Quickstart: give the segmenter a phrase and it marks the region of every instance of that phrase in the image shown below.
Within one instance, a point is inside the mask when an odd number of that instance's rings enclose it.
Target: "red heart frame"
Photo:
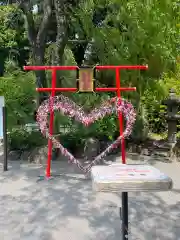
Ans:
[[[119,145],[121,139],[127,137],[131,134],[133,125],[136,118],[136,114],[134,109],[131,103],[126,100],[122,99],[118,99],[117,97],[111,99],[103,103],[100,107],[93,110],[88,114],[84,112],[82,107],[79,106],[74,102],[67,97],[60,95],[49,99],[43,102],[39,108],[37,112],[37,121],[39,124],[42,134],[48,138],[52,139],[53,145],[60,149],[61,153],[69,159],[69,162],[74,163],[81,170],[85,173],[88,173],[93,165],[97,163],[115,148]],[[115,112],[118,114],[121,113],[123,114],[126,120],[126,128],[122,135],[120,136],[109,146],[92,161],[89,165],[85,167],[65,148],[63,146],[55,137],[50,135],[48,129],[48,123],[47,118],[51,108],[54,110],[52,111],[58,110],[63,114],[75,119],[77,121],[81,122],[83,125],[88,126],[93,123],[99,119],[101,119],[107,115],[109,115]]]

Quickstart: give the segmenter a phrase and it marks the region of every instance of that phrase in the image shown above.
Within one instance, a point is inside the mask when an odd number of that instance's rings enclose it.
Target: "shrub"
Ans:
[[[32,73],[26,73],[19,70],[16,66],[9,68],[10,66],[8,64],[8,74],[6,74],[0,78],[0,95],[4,95],[5,99],[5,103],[7,108],[7,124],[9,133],[8,138],[9,148],[12,149],[31,148],[34,146],[38,146],[44,144],[44,139],[39,132],[33,132],[29,133],[24,129],[24,125],[28,123],[34,123],[33,117],[35,106],[33,102],[36,98],[35,83],[35,79]]]
[[[6,76],[0,78],[0,95],[4,95],[5,99],[5,103],[7,108],[7,119],[8,129],[10,132],[12,128],[19,125],[23,125],[29,122],[33,122],[33,117],[34,107],[33,100],[34,100],[36,96],[35,87],[34,77],[33,77],[32,73],[26,73],[19,71],[17,71],[12,74],[13,75],[9,74],[5,75]]]
[[[33,132],[28,132],[22,127],[20,128],[13,128],[9,134],[8,135],[8,141],[9,149],[12,150],[17,150],[24,149],[29,150],[35,148],[33,147],[38,147],[47,144],[47,140],[43,137],[41,133],[39,132],[31,131]]]

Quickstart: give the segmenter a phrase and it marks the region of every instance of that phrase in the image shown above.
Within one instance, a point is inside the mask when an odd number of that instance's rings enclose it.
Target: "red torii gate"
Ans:
[[[77,66],[24,66],[24,70],[51,70],[52,74],[52,84],[51,88],[37,88],[35,89],[39,92],[51,92],[51,97],[54,97],[56,92],[75,92],[79,89],[75,88],[57,88],[56,85],[56,71],[59,70],[80,70],[81,68]],[[120,70],[126,69],[137,70],[137,69],[142,70],[147,70],[149,66],[133,65],[135,66],[127,65],[121,66],[95,66],[94,69],[97,70],[101,70],[108,69],[115,70],[116,76],[116,87],[112,88],[95,88],[94,90],[98,92],[115,92],[117,93],[117,97],[121,99],[121,91],[136,91],[136,87],[121,87],[120,74]],[[51,139],[48,139],[48,155],[46,171],[46,177],[50,179],[51,173],[51,169],[52,149],[53,145]],[[53,130],[54,112],[52,108],[50,108],[50,115],[49,130],[49,134],[53,136]],[[122,163],[125,164],[126,162],[125,141],[122,137],[121,141]],[[123,133],[123,117],[121,113],[120,113],[118,117],[119,119],[120,131],[120,135],[124,134]]]
[[[59,70],[79,70],[81,69],[77,66],[26,66],[25,65],[24,70],[51,70],[52,72],[52,84],[51,88],[37,88],[36,90],[40,92],[51,92],[51,97],[54,97],[56,92],[58,91],[65,92],[75,92],[79,89],[77,88],[56,88],[56,71]],[[97,66],[93,69],[101,70],[106,69],[110,69],[115,70],[116,76],[116,87],[114,88],[96,88],[93,90],[100,92],[108,91],[111,92],[116,92],[119,99],[121,99],[121,91],[136,91],[136,87],[121,87],[120,80],[120,70],[125,69],[138,69],[145,70],[149,68],[146,66],[141,66],[137,65],[135,66]],[[120,217],[122,221],[122,238],[123,240],[127,240],[128,238],[128,193],[126,192],[122,192],[122,208],[120,208]],[[51,175],[51,167],[52,149],[53,145],[51,139],[48,139],[48,155],[46,171],[46,177],[49,179]],[[49,131],[49,135],[52,136],[53,132],[54,111],[53,108],[50,108],[50,116]],[[126,163],[125,146],[125,141],[122,137],[121,141],[122,163],[124,164]],[[123,133],[123,119],[122,112],[118,114],[120,129],[120,135],[124,134]],[[86,80],[83,85],[85,86],[87,82]]]

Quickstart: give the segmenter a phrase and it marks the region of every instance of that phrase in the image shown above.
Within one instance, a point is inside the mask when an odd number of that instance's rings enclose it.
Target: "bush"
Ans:
[[[25,124],[34,122],[34,113],[35,105],[32,101],[36,99],[35,83],[35,79],[33,73],[26,73],[19,70],[14,64],[11,68],[8,64],[7,68],[9,69],[7,74],[0,78],[0,95],[4,95],[5,99],[5,103],[7,108],[7,125],[9,134],[8,139],[9,149],[17,149],[28,148],[28,149],[48,143],[43,137],[40,132],[33,132],[29,133],[24,129]]]
[[[64,138],[67,145],[71,144],[78,145],[84,144],[86,138],[93,137],[95,137],[99,139],[107,139],[112,140],[119,127],[118,124],[117,116],[114,114],[110,116],[105,116],[103,119],[99,120],[88,127],[84,127],[81,123],[78,123],[73,120],[69,119],[68,121],[68,117],[60,115],[61,114],[55,114],[55,128],[57,131],[58,125],[66,126],[73,131],[69,134],[65,134]],[[83,106],[84,110],[84,111],[88,112],[92,110],[96,106],[98,107],[101,103],[109,97],[107,93],[105,94],[82,94],[84,93],[79,94],[75,93],[76,94],[68,94],[69,98],[72,98],[78,105]],[[60,136],[61,141],[62,140],[62,136]],[[66,142],[69,141],[69,144]],[[58,132],[55,133],[58,134]]]
[[[32,74],[33,73],[25,73],[20,71],[16,71],[12,73],[14,74],[8,74],[3,77],[0,78],[0,95],[4,95],[5,99],[5,103],[7,108],[7,117],[8,131],[11,131],[13,127],[23,125],[25,124],[33,121],[33,115],[35,106],[34,105],[33,101],[36,97],[35,84],[35,80]]]
[[[8,141],[9,149],[12,150],[17,150],[24,149],[29,150],[35,148],[33,147],[38,147],[47,144],[47,139],[45,139],[39,131],[37,132],[28,132],[23,128],[14,128],[8,135]]]
[[[167,129],[167,124],[164,116],[163,116],[167,111],[167,110],[166,106],[162,105],[162,100],[163,100],[169,97],[169,90],[172,88],[176,90],[176,95],[180,95],[179,79],[180,71],[180,67],[178,66],[177,66],[176,70],[173,74],[172,72],[164,74],[161,79],[157,80],[151,80],[151,85],[148,86],[144,94],[145,95],[141,97],[141,102],[142,106],[145,110],[146,114],[145,118],[150,132],[155,133],[161,134],[165,132]]]

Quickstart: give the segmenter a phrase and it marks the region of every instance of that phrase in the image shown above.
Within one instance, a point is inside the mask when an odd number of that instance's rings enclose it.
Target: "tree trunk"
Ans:
[[[56,45],[54,51],[54,57],[53,64],[56,65],[63,65],[63,58],[64,52],[68,39],[68,23],[67,16],[65,10],[65,5],[66,3],[59,0],[55,0],[54,3],[56,16],[57,28]],[[57,71],[57,86],[60,87],[62,86],[62,75],[61,71]]]
[[[46,42],[47,33],[49,22],[52,12],[52,0],[44,0],[43,5],[43,15],[41,23],[37,31],[34,20],[32,11],[31,10],[31,5],[30,1],[20,1],[19,7],[23,12],[25,19],[25,24],[29,41],[32,48],[33,58],[33,64],[37,66],[41,66],[45,64],[44,59],[45,54]],[[45,71],[35,71],[36,79],[36,85],[38,88],[41,87],[47,87],[46,76]],[[46,95],[44,93],[40,93],[37,101],[37,105],[41,104],[41,103]]]
[[[43,66],[44,64],[45,51],[45,47],[40,45],[35,45],[37,46],[33,46],[33,65],[38,66]],[[36,80],[36,84],[37,88],[40,88],[47,87],[47,85],[46,74],[44,70],[37,70],[39,71],[35,71]],[[46,98],[47,94],[43,92],[40,92],[37,101],[37,105],[39,106],[45,98]]]

